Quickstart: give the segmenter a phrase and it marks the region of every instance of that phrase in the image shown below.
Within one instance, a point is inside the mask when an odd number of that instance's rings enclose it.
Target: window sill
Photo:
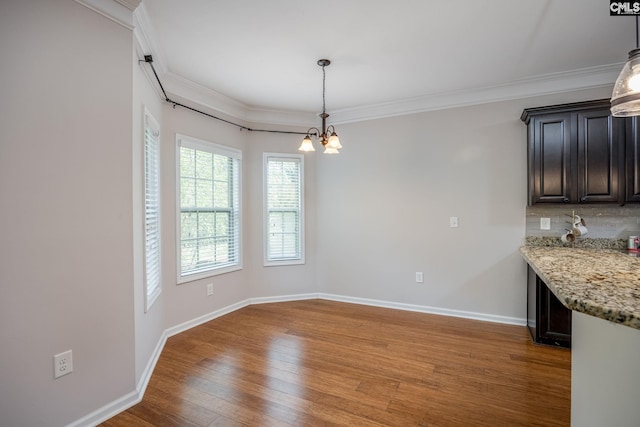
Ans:
[[[184,276],[178,276],[177,281],[178,285],[195,281],[237,271],[242,270],[242,265],[234,265],[232,266],[195,273]]]

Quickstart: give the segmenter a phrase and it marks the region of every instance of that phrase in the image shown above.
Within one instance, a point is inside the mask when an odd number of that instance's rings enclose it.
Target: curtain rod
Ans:
[[[284,131],[278,130],[255,129],[244,126],[219,117],[213,115],[170,99],[165,90],[153,65],[153,60],[152,55],[144,55],[144,60],[138,60],[139,63],[144,62],[149,64],[157,81],[164,96],[164,100],[173,105],[173,109],[178,106],[186,109],[206,116],[223,122],[237,127],[241,130],[246,130],[252,132],[256,132],[275,133],[284,134],[307,135],[307,132]]]

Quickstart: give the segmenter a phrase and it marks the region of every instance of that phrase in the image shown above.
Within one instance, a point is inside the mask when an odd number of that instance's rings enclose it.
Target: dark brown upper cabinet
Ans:
[[[609,100],[600,100],[554,106],[525,109],[520,117],[528,125],[528,192],[530,205],[541,203],[625,203],[624,157],[626,133],[624,118],[611,117]]]

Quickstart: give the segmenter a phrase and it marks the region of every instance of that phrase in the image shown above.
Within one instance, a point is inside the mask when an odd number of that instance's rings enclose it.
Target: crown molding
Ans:
[[[114,0],[118,3],[126,7],[130,10],[133,11],[141,4],[141,0]]]
[[[285,126],[299,126],[308,128],[315,126],[320,126],[321,120],[318,114],[306,112],[298,112],[287,110],[261,109],[249,107],[246,116],[246,120],[252,123],[257,123],[278,125]]]
[[[616,80],[623,63],[619,63],[539,76],[487,87],[465,90],[436,93],[391,102],[332,111],[332,122],[336,124],[354,122],[453,108],[539,96],[601,87],[612,86]]]
[[[161,74],[165,73],[167,68],[162,51],[153,41],[156,39],[154,30],[143,3],[141,3],[133,13],[133,22],[134,26],[133,35],[135,49],[138,60],[138,64],[142,69],[145,76],[159,97],[164,100],[165,97],[160,86],[153,73],[151,67],[144,62],[144,56],[152,54],[153,58],[154,68]]]
[[[164,87],[167,94],[173,95],[213,110],[220,113],[225,114],[237,119],[245,120],[247,115],[248,107],[244,104],[207,87],[201,85],[169,71],[160,76]]]
[[[623,63],[613,64],[539,76],[487,87],[429,94],[391,102],[331,111],[332,124],[348,123],[453,108],[574,91],[611,86],[615,82]],[[300,126],[317,126],[318,122],[317,114],[280,110],[254,108],[175,74],[170,72],[161,77],[166,90],[174,95],[238,119],[253,123]]]
[[[147,55],[151,54],[153,57],[153,62],[157,72],[161,75],[166,74],[168,70],[166,56],[161,48],[155,41],[157,38],[155,30],[146,10],[144,3],[141,3],[133,13],[134,33],[134,37],[138,46],[141,55]]]
[[[249,123],[298,126],[308,127],[315,126],[319,123],[318,117],[313,113],[298,112],[282,110],[254,108],[225,95],[171,72],[167,72],[162,77],[163,85],[168,95],[172,95],[212,110]]]
[[[107,18],[130,30],[134,30],[132,12],[142,0],[75,0],[78,4],[82,5]]]

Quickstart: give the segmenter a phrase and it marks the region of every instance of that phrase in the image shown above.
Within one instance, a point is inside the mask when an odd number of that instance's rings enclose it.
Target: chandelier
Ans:
[[[311,137],[312,135],[318,138],[321,144],[325,147],[324,154],[338,154],[342,146],[336,133],[333,125],[326,126],[326,120],[330,115],[326,113],[325,102],[325,67],[332,63],[327,59],[320,59],[316,63],[322,67],[323,76],[322,99],[322,112],[319,116],[322,120],[322,132],[317,128],[313,127],[309,129],[300,146],[298,151],[309,152],[315,151]]]

